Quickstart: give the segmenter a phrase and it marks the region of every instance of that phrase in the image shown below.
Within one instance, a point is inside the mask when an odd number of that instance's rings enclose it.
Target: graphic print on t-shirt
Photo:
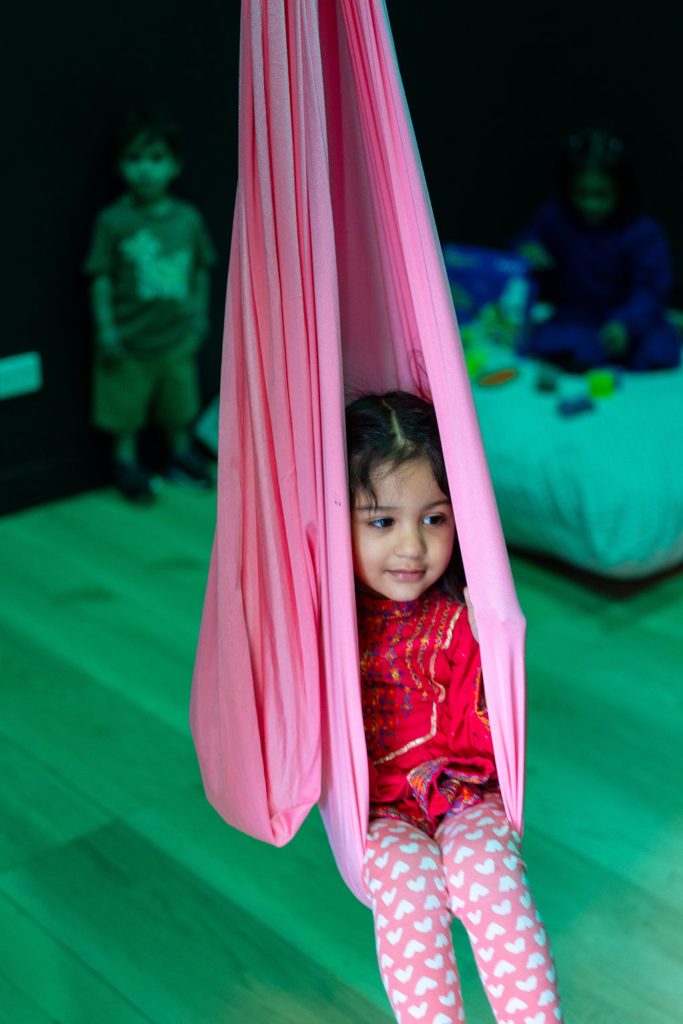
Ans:
[[[164,299],[186,300],[189,296],[190,286],[191,252],[187,249],[180,249],[173,253],[162,255],[163,245],[148,228],[144,228],[120,243],[122,253],[134,264],[138,299],[145,301]]]

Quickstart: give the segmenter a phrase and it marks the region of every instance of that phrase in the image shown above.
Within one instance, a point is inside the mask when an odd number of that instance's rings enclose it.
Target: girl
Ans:
[[[398,1022],[453,1024],[465,1018],[450,929],[455,916],[465,925],[495,1019],[502,1024],[553,1024],[562,1018],[549,942],[529,889],[518,837],[506,819],[498,787],[477,642],[459,589],[463,574],[435,413],[431,405],[411,394],[397,392],[361,398],[347,407],[347,438],[364,721],[369,760],[371,809],[364,878],[371,897],[381,975]]]
[[[667,243],[659,226],[639,212],[634,171],[624,142],[600,130],[571,135],[558,165],[558,197],[538,210],[518,249],[539,276],[541,297],[553,306],[553,316],[533,332],[521,351],[578,371],[605,364],[620,364],[633,371],[677,366],[680,358],[680,344],[674,328],[665,318],[667,297],[672,278]]]

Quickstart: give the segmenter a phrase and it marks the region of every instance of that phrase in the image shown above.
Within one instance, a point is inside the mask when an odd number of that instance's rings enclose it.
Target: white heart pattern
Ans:
[[[379,914],[377,918],[377,926],[378,930],[380,930],[387,926],[389,922],[388,919],[381,914]]]
[[[505,960],[500,960],[493,971],[495,977],[499,978],[509,974],[514,973],[515,969],[514,966]]]
[[[393,931],[387,931],[387,938],[392,945],[396,945],[401,938],[403,934],[403,928],[399,928]]]
[[[402,861],[397,861],[392,869],[390,877],[392,881],[395,881],[401,874],[408,873],[410,870],[409,866]]]
[[[483,829],[480,828],[470,833],[466,833],[465,836],[466,839],[474,841],[479,839],[483,837]]]
[[[463,884],[464,880],[464,871],[460,870],[458,873],[452,874],[449,878],[449,882],[457,888],[461,888]]]
[[[534,938],[538,945],[542,946],[546,946],[547,937],[544,929],[540,929],[539,931],[534,934]]]
[[[469,893],[469,898],[471,902],[477,902],[479,898],[489,895],[489,889],[477,882],[475,882],[470,886]]]
[[[522,981],[516,981],[516,987],[522,991],[529,992],[534,991],[538,985],[538,981],[537,976],[533,975]]]
[[[493,947],[487,947],[489,948],[481,949],[478,951],[481,958],[486,962],[490,962],[493,957],[495,951]]]
[[[504,990],[504,984],[498,985],[487,985],[488,990],[495,998],[499,998],[502,994]]]
[[[412,959],[412,957],[418,953],[424,952],[427,947],[421,942],[415,939],[410,939],[404,950],[404,957],[407,959]]]
[[[440,996],[439,1000],[443,1006],[451,1006],[455,1004],[455,992],[451,992],[446,996]]]
[[[398,836],[386,836],[382,841],[380,845],[381,849],[385,849],[393,843],[399,842]]]
[[[506,892],[511,891],[517,889],[517,883],[510,875],[505,875],[501,877],[499,884],[499,892]]]
[[[436,909],[440,906],[440,902],[438,897],[434,894],[429,894],[426,899],[424,905],[424,909],[428,910],[431,909]]]
[[[448,946],[449,942],[449,937],[441,933],[436,937],[435,944],[435,948],[444,948]]]
[[[457,865],[461,864],[463,860],[469,857],[474,855],[474,851],[470,848],[466,846],[460,846],[455,856],[454,860]]]
[[[420,865],[420,870],[437,870],[437,864],[430,855],[422,858]]]
[[[444,960],[442,954],[436,954],[436,956],[432,958],[425,958],[425,965],[434,970],[438,970],[442,968],[444,964]]]
[[[434,1018],[432,1024],[453,1024],[452,1018],[443,1013],[439,1012]]]
[[[510,901],[506,899],[499,904],[493,904],[492,909],[495,913],[501,916],[506,916],[510,914],[512,910],[512,905]]]
[[[407,914],[413,913],[416,909],[414,905],[405,899],[402,899],[397,908],[395,914],[395,919],[400,920]]]
[[[428,1005],[426,1002],[422,1002],[419,1007],[415,1006],[411,1006],[409,1009],[409,1013],[416,1019],[422,1019],[425,1015],[427,1011]]]
[[[408,997],[403,993],[395,990],[392,994],[392,999],[394,1003],[403,1003],[407,1002]]]
[[[479,910],[468,912],[466,917],[475,925],[481,923],[482,913],[481,909],[477,909]]]
[[[421,922],[415,922],[415,929],[424,934],[430,932],[432,929],[433,923],[432,918],[427,917]]]
[[[407,854],[417,853],[419,850],[419,845],[415,842],[404,844],[400,845],[399,849],[403,852]]]
[[[507,1004],[505,1008],[506,1012],[510,1013],[514,1013],[518,1010],[523,1010],[528,1009],[528,1005],[517,997],[513,996]]]
[[[522,931],[527,930],[533,927],[534,923],[528,916],[524,915],[520,915],[517,919],[516,926],[516,931]]]
[[[482,863],[475,863],[475,870],[479,873],[487,876],[493,874],[495,867],[494,862],[492,858],[488,858]]]
[[[530,955],[526,965],[528,969],[532,969],[545,963],[545,957],[539,952],[535,952]]]
[[[420,876],[415,880],[409,880],[407,884],[408,884],[408,888],[415,892],[420,892],[424,890],[426,886],[426,880],[425,876]]]
[[[415,994],[419,996],[424,995],[427,991],[438,987],[438,983],[434,979],[423,976],[418,981],[415,990]]]
[[[383,902],[386,906],[390,906],[393,902],[397,894],[397,889],[398,888],[394,887],[390,890],[388,890],[382,894],[381,898]]]
[[[505,934],[505,930],[502,926],[495,922],[492,922],[488,927],[485,934],[486,939],[489,940],[494,939],[496,936]]]
[[[514,954],[525,951],[526,945],[525,941],[523,937],[519,937],[513,942],[509,942],[505,943],[505,949],[509,952]]]
[[[525,1017],[525,1024],[545,1024],[545,1013],[539,1011],[535,1016],[531,1017],[529,1016]]]
[[[556,998],[555,993],[551,990],[548,989],[544,990],[539,999],[539,1005],[542,1006],[547,1005],[550,1003],[554,1002]]]
[[[501,851],[505,848],[496,840],[492,839],[487,841],[485,848],[485,852],[496,852]]]
[[[410,980],[414,971],[414,965],[410,965],[404,969],[400,969],[400,968],[395,971],[395,976],[400,982],[404,983]]]
[[[380,967],[382,968],[387,967],[391,967],[395,962],[387,953],[383,953],[380,962]]]

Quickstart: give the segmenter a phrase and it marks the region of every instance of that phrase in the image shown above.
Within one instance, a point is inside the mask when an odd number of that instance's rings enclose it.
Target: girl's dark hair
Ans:
[[[354,508],[360,497],[376,503],[372,477],[379,469],[393,469],[413,460],[424,458],[428,461],[440,490],[450,498],[450,492],[434,406],[425,400],[407,392],[396,391],[383,394],[366,395],[349,404],[346,409],[346,434],[350,506]],[[450,595],[461,601],[465,575],[456,535],[451,561],[439,585]]]
[[[617,203],[611,222],[623,223],[633,218],[639,212],[640,196],[632,153],[627,143],[621,138],[602,129],[591,128],[571,134],[560,155],[557,166],[557,186],[560,197],[567,206],[571,208],[571,196],[574,182],[578,174],[588,170],[598,171],[613,180],[617,195]]]
[[[119,120],[116,130],[115,145],[117,158],[120,159],[131,144],[139,140],[145,144],[150,144],[161,141],[165,143],[175,158],[180,160],[181,154],[180,132],[176,123],[161,111],[140,107],[131,107],[123,112]]]

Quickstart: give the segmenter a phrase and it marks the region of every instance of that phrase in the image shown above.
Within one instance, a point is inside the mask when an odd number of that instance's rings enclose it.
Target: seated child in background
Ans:
[[[634,170],[624,142],[599,130],[570,136],[558,166],[558,195],[537,212],[517,248],[538,276],[541,300],[551,303],[554,315],[531,333],[520,351],[576,371],[607,364],[618,364],[639,371],[678,366],[681,347],[675,329],[666,319],[666,304],[672,276],[668,246],[659,226],[639,211]]]
[[[92,278],[91,292],[96,344],[94,375],[93,417],[95,425],[112,436],[114,481],[124,495],[139,502],[152,499],[160,481],[138,463],[138,436],[151,412],[165,431],[169,450],[169,476],[207,488],[212,478],[191,446],[190,426],[200,409],[196,353],[208,330],[209,270],[215,255],[201,215],[194,207],[169,195],[169,186],[181,171],[177,128],[160,117],[140,111],[130,112],[122,125],[117,149],[118,168],[127,188],[123,195],[98,215],[85,269]]]

